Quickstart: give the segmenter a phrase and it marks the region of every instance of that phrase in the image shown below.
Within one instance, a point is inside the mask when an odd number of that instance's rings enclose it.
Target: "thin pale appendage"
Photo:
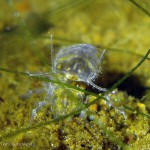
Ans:
[[[43,101],[42,102],[38,102],[38,106],[32,110],[32,113],[30,121],[31,123],[37,115],[37,113],[41,108],[42,110],[42,106],[43,107],[49,103],[50,102],[45,100],[50,96],[51,97],[53,93],[54,88],[55,90],[55,85],[54,87],[51,83],[49,84],[47,84],[49,85],[45,87],[48,88],[44,90],[46,91],[47,89],[47,93]]]
[[[37,115],[37,110],[38,112],[41,108],[47,104],[47,102],[45,100],[41,102],[38,102],[38,106],[34,109],[32,111],[31,119],[30,120],[30,124],[32,122]]]
[[[28,73],[30,77],[34,76],[32,77],[36,76],[34,77],[38,76],[36,77],[40,76],[38,77],[43,76],[48,76],[52,74],[49,73]]]
[[[100,87],[93,83],[91,78],[90,80],[89,78],[88,82],[89,84],[100,91],[104,91],[104,92],[108,90],[105,88]],[[104,57],[104,55],[106,51],[105,49],[104,49],[101,54],[99,60],[99,64],[101,62]]]
[[[100,91],[104,91],[104,92],[108,90],[105,88],[100,87],[95,84],[90,80],[88,80],[88,83],[93,87],[99,90]]]
[[[51,68],[53,72],[55,72],[54,69],[54,58],[53,60],[54,56],[53,53],[54,55],[53,44],[53,35],[50,35],[50,52],[51,64],[52,68]]]
[[[104,57],[104,55],[106,51],[106,49],[104,49],[101,54],[99,60],[99,64],[101,62]]]

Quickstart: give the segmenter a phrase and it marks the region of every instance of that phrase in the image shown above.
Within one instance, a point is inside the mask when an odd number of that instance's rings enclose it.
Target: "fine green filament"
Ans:
[[[143,12],[150,17],[150,12],[144,8],[135,1],[133,0],[128,0],[132,3]]]
[[[148,56],[150,52],[150,49],[149,49],[142,59],[138,62],[136,66],[132,68],[129,72],[116,83],[106,92],[105,92],[101,95],[97,95],[98,96],[93,101],[86,104],[79,109],[68,114],[63,116],[57,117],[57,118],[50,121],[48,121],[36,124],[37,125],[32,125],[28,127],[20,129],[16,131],[8,133],[0,137],[0,141],[2,141],[4,139],[12,137],[24,132],[32,130],[36,128],[40,127],[61,121],[73,116],[76,114],[78,114],[83,110],[89,107],[94,104],[101,99],[106,99],[103,95],[108,93],[115,89],[129,77],[144,61]],[[43,81],[51,82],[57,84],[61,86],[66,86],[66,87],[75,89],[82,92],[86,92],[85,91],[85,90],[78,88],[68,84],[56,81],[51,80],[47,78],[41,77],[43,78],[39,77],[40,80],[45,80]],[[3,68],[0,68],[0,71],[8,72],[16,74],[18,74],[35,78],[37,78],[38,77],[32,76],[31,77],[29,73],[20,72]],[[137,111],[137,113],[141,115],[146,116],[148,118],[150,118],[150,116],[149,114],[145,114],[141,112]],[[124,106],[124,108],[133,112],[134,111],[136,111],[136,110],[127,106]],[[86,91],[89,95],[93,95],[96,96],[94,93]]]

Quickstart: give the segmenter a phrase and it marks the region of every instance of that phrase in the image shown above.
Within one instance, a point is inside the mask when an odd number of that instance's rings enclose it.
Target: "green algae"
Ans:
[[[47,23],[53,23],[54,25],[45,36],[52,34],[54,35],[54,48],[57,49],[58,47],[79,42],[84,42],[103,47],[104,48],[109,47],[106,54],[103,67],[103,72],[111,70],[115,75],[115,71],[128,72],[140,60],[135,53],[141,56],[149,49],[149,32],[148,27],[150,23],[146,15],[142,14],[138,9],[128,2],[96,1],[91,5],[82,1],[77,1],[77,5],[70,5],[72,1],[70,0],[67,7],[64,5],[59,14],[59,10],[64,3],[60,1],[60,6],[54,2],[53,2],[52,6],[46,6],[49,8],[56,6],[58,13],[50,13],[41,6],[38,11],[34,5],[41,4],[38,0],[37,4],[31,0],[33,10],[39,15],[43,10],[47,17],[51,18]],[[2,148],[25,149],[106,149],[120,149],[125,145],[132,149],[142,148],[146,150],[150,148],[149,143],[149,118],[143,115],[149,113],[148,105],[145,105],[145,103],[149,104],[149,97],[142,103],[136,98],[122,93],[125,93],[120,91],[116,95],[117,99],[122,99],[121,104],[129,104],[123,107],[128,119],[125,120],[123,115],[119,113],[117,109],[108,107],[103,100],[91,106],[90,109],[94,114],[97,117],[96,120],[90,120],[87,116],[80,118],[74,114],[67,122],[61,118],[53,124],[44,124],[45,122],[52,122],[52,117],[48,108],[44,108],[38,115],[33,123],[33,127],[40,122],[43,124],[42,128],[36,128],[35,130],[25,131],[9,139],[4,139],[0,145]],[[38,72],[40,71],[45,72],[49,72],[49,51],[46,45],[50,44],[48,38],[44,38],[37,32],[40,35],[32,35],[35,33],[30,32],[30,26],[23,26],[19,24],[19,29],[15,30],[14,26],[21,22],[21,20],[25,20],[26,12],[24,12],[19,20],[10,16],[13,12],[11,5],[7,5],[2,2],[5,7],[4,10],[10,8],[6,21],[0,22],[2,40],[1,41],[1,67],[16,70]],[[32,126],[30,122],[31,113],[36,103],[44,98],[44,94],[33,95],[33,97],[23,101],[18,98],[20,95],[31,89],[41,86],[41,80],[33,79],[21,76],[21,74],[7,74],[0,72],[1,82],[1,101],[0,105],[1,123],[0,127],[1,129],[1,136]],[[149,86],[150,81],[149,72],[149,61],[145,61],[142,67],[136,70],[135,74],[138,74],[144,86]],[[8,24],[11,28],[11,32],[5,33],[5,28]],[[95,122],[100,121],[106,126],[101,126]],[[121,53],[112,49],[122,49]],[[89,98],[89,102],[94,99],[94,95]],[[145,95],[149,95],[149,91],[146,91]],[[68,43],[66,39],[72,39]],[[124,145],[120,144],[120,140]],[[64,19],[61,19],[63,15]],[[128,52],[129,49],[131,53]],[[104,78],[102,73],[102,78]]]

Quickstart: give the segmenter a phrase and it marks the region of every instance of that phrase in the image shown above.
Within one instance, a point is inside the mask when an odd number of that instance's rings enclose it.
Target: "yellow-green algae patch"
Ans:
[[[52,124],[39,127],[35,129],[34,128],[30,130],[17,135],[11,138],[3,139],[1,142],[1,147],[9,148],[13,147],[15,150],[19,147],[26,149],[26,148],[31,149],[37,148],[46,149],[50,148],[53,149],[97,149],[108,149],[106,148],[114,149],[121,146],[118,144],[121,140],[125,147],[127,145],[131,148],[137,146],[137,140],[148,139],[144,141],[144,145],[148,147],[150,141],[148,140],[149,132],[149,118],[142,116],[135,112],[131,112],[128,110],[124,110],[126,115],[127,119],[115,108],[110,108],[103,99],[95,105],[90,106],[89,110],[95,114],[97,120],[103,123],[103,128],[94,122],[96,121],[89,118],[91,117],[86,115],[82,117],[74,116],[69,119]],[[44,109],[41,113],[39,113],[36,119],[30,125],[30,116],[31,108],[33,103],[24,101],[21,101],[17,98],[15,102],[6,102],[2,104],[5,109],[1,109],[1,129],[3,129],[0,136],[10,133],[19,129],[27,127],[40,122],[51,120],[51,116],[48,109]],[[133,107],[140,110],[141,112],[146,113],[145,105],[141,103],[136,103],[134,97],[126,97],[128,106]],[[122,97],[122,92],[118,92],[117,95],[118,99]],[[104,129],[105,129],[112,133],[110,137]],[[92,96],[88,101],[92,100]],[[116,141],[113,140],[115,137]],[[121,97],[118,96],[121,95]]]

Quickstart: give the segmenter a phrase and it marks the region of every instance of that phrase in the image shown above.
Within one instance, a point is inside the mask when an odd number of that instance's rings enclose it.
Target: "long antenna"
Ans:
[[[104,57],[104,55],[106,51],[106,49],[104,49],[101,54],[99,60],[100,63]]]
[[[51,59],[52,71],[54,71],[54,67],[53,56],[53,35],[50,35],[50,55]]]

